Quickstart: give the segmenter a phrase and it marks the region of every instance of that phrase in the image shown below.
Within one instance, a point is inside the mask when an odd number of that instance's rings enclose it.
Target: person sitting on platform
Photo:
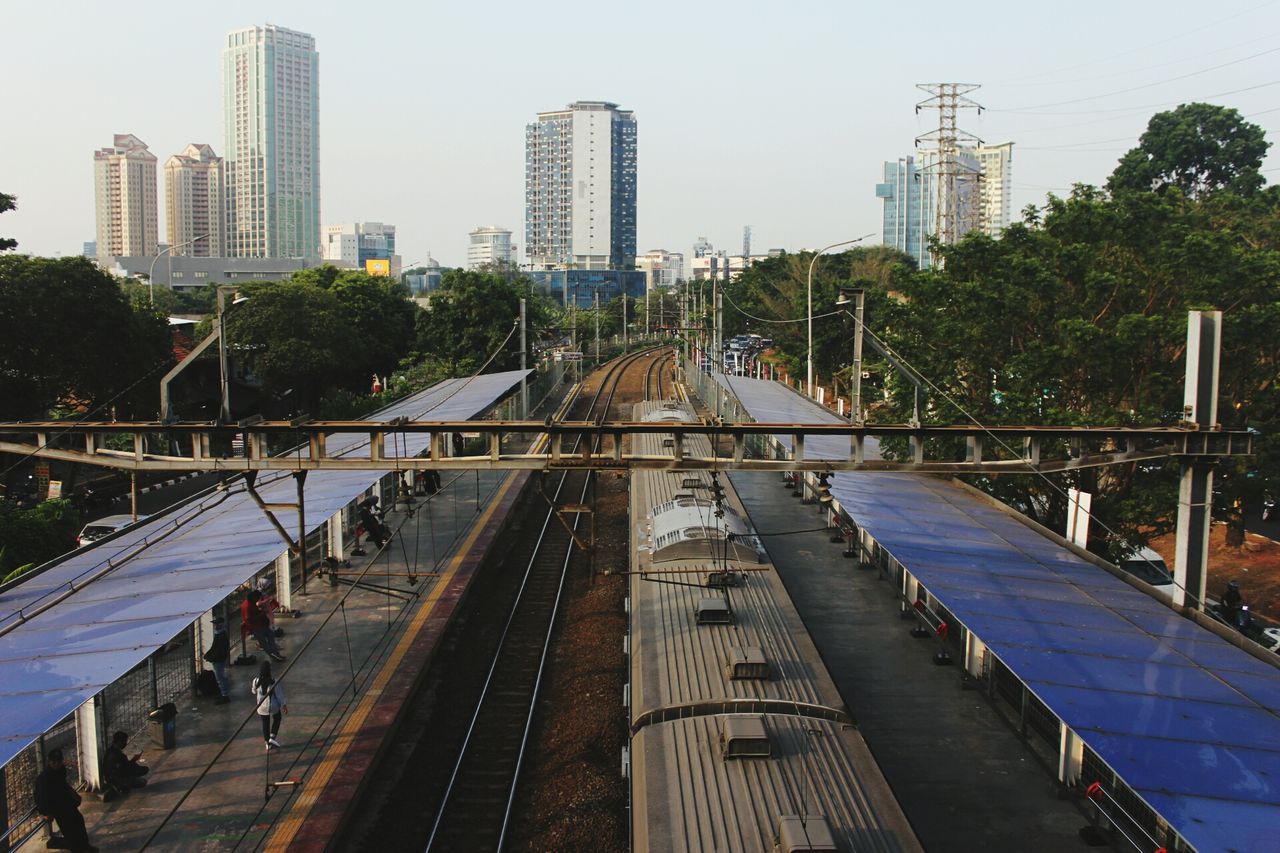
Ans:
[[[131,758],[124,751],[129,739],[125,731],[117,731],[112,735],[111,744],[105,755],[105,789],[123,795],[134,789],[145,787],[146,783],[145,777],[148,773],[150,768],[139,763],[142,753],[137,751]]]

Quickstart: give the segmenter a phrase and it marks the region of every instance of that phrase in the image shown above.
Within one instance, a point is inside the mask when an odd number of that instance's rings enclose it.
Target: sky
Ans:
[[[817,248],[868,234],[879,243],[883,203],[874,196],[885,161],[911,155],[916,138],[938,126],[937,110],[916,111],[923,83],[977,83],[971,96],[984,110],[961,110],[958,126],[990,144],[1013,141],[1014,213],[1081,182],[1101,185],[1155,113],[1193,100],[1231,106],[1280,141],[1280,0],[1076,0],[1070,3],[1005,3],[725,2],[650,0],[644,3],[385,0],[368,7],[347,1],[175,3],[138,0],[126,5],[68,0],[6,5],[0,78],[7,129],[0,165],[0,191],[17,196],[18,210],[0,215],[0,235],[18,239],[20,253],[75,255],[94,237],[93,152],[121,132],[139,136],[159,159],[158,189],[163,200],[163,162],[192,141],[224,154],[220,58],[227,31],[266,22],[312,34],[319,52],[322,223],[377,221],[396,225],[398,250],[407,267],[430,256],[447,266],[465,265],[468,233],[478,226],[502,225],[523,249],[524,128],[537,114],[579,100],[607,100],[634,111],[638,124],[638,248],[688,252],[699,236],[734,254],[741,251],[744,225],[752,228],[752,250]],[[1268,183],[1280,181],[1280,154],[1273,149],[1263,166]]]

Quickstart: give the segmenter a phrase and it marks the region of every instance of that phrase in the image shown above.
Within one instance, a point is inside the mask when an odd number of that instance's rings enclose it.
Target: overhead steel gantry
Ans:
[[[606,422],[568,421],[392,421],[263,421],[233,425],[149,422],[29,422],[0,424],[0,451],[133,471],[249,471],[471,469],[626,469],[812,471],[860,471],[952,474],[1052,472],[1174,457],[1207,461],[1252,453],[1251,432],[1176,426],[1160,428],[861,424]],[[795,457],[785,460],[753,458],[747,447],[750,436],[790,435]],[[811,458],[804,455],[807,437],[847,437],[846,458]],[[430,456],[406,458],[394,455],[395,437],[408,433],[431,433]],[[623,438],[643,434],[664,434],[664,454],[626,453]],[[866,439],[900,440],[903,460],[865,459]],[[446,455],[446,437],[460,433],[483,438],[481,453]],[[710,456],[688,453],[687,436],[706,435],[715,449]],[[353,450],[347,441],[341,454],[326,450],[332,436],[352,434],[366,437]],[[587,441],[570,450],[577,436],[612,437],[612,448],[595,454]],[[107,440],[129,436],[133,450],[108,449]],[[232,453],[233,439],[241,439],[243,453]],[[175,453],[156,453],[157,447],[182,448]],[[521,440],[543,436],[546,441]]]

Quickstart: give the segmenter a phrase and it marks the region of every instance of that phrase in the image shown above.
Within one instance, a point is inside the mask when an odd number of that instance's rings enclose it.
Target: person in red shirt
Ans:
[[[275,637],[270,629],[268,616],[261,606],[261,593],[256,589],[251,589],[247,595],[241,606],[242,618],[242,631],[252,635],[266,654],[276,661],[281,661],[285,659],[281,652]]]

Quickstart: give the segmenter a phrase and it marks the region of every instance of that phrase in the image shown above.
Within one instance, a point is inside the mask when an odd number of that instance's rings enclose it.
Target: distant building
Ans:
[[[511,242],[512,232],[498,226],[478,227],[470,233],[467,268],[472,271],[486,265],[494,267],[513,266],[516,262],[515,252]]]
[[[692,258],[709,257],[714,251],[713,245],[704,237],[701,235],[693,245],[692,250]]]
[[[378,222],[363,222],[324,226],[321,246],[323,260],[336,266],[364,271],[370,269],[369,261],[386,261],[389,274],[397,277],[400,273],[400,258],[396,253],[396,226]]]
[[[664,249],[656,249],[636,257],[636,268],[645,274],[647,294],[659,287],[673,287],[684,278],[684,258],[682,254],[669,252]]]
[[[936,152],[923,152],[920,160],[908,157],[884,164],[884,181],[876,186],[876,195],[884,201],[882,235],[882,242],[910,255],[922,269],[933,265],[928,246],[929,237],[936,232],[939,199],[937,193],[942,167]],[[959,238],[970,231],[978,230],[995,238],[1011,221],[1011,186],[1012,142],[999,145],[960,148],[956,159],[955,202],[956,233]]]
[[[526,257],[536,269],[631,269],[636,252],[637,123],[632,112],[604,101],[578,101],[561,110],[538,113],[537,121],[526,126]]]
[[[98,264],[117,277],[144,278],[150,273],[154,284],[171,287],[174,291],[197,290],[209,284],[235,284],[248,281],[278,281],[287,279],[296,271],[306,266],[304,259],[286,258],[241,258],[174,256],[170,253],[162,257],[149,256],[99,257]]]
[[[1012,142],[991,146],[981,145],[974,149],[981,168],[979,228],[989,236],[997,237],[1012,221]]]
[[[407,272],[402,277],[405,284],[408,288],[411,296],[418,297],[428,295],[441,287],[442,281],[442,268],[438,261],[428,257],[425,261],[416,265],[415,270],[421,269],[423,272]]]
[[[575,305],[580,308],[591,308],[599,300],[598,305],[606,304],[624,293],[634,299],[642,299],[646,292],[645,274],[637,270],[602,270],[564,269],[558,270],[535,270],[524,274],[534,282],[536,292],[565,307]]]
[[[228,34],[222,60],[224,105],[226,186],[226,254],[237,257],[320,259],[320,197],[318,95],[318,57],[313,36],[272,25],[242,28]]]
[[[187,146],[182,153],[171,157],[165,162],[167,234],[173,255],[200,257],[221,257],[224,253],[225,202],[225,174],[222,158],[218,157],[208,144],[192,144]]]
[[[96,241],[87,241],[83,243],[83,249],[82,253],[84,257],[95,258],[97,257]]]
[[[750,265],[774,255],[773,251],[765,255],[754,255],[746,259],[739,255],[728,255],[723,251],[692,258],[688,272],[688,281],[706,281],[714,277],[721,281],[734,278]]]
[[[120,255],[156,256],[158,237],[156,158],[141,140],[130,134],[115,134],[113,147],[100,149],[94,153],[96,231],[96,249],[100,257]]]
[[[932,264],[928,248],[928,237],[934,230],[933,205],[934,201],[933,176],[919,168],[913,157],[909,156],[893,162],[884,162],[883,181],[876,186],[876,196],[883,200],[882,243],[897,249],[912,257],[922,270]]]

